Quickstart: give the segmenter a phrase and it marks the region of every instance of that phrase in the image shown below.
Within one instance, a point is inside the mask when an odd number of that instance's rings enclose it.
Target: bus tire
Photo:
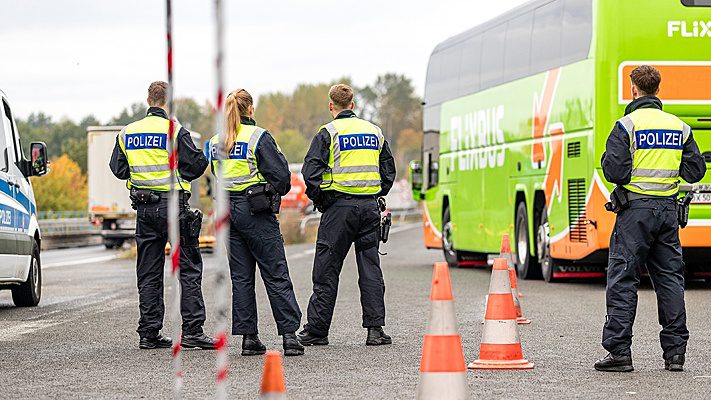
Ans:
[[[541,276],[540,268],[535,257],[530,254],[530,240],[528,226],[528,216],[525,202],[519,202],[517,208],[515,222],[515,228],[516,264],[516,268],[519,276],[526,280],[533,279],[539,279]]]
[[[539,224],[536,228],[536,245],[538,260],[543,278],[547,282],[552,282],[556,281],[553,275],[557,268],[557,264],[550,255],[550,241],[547,211],[545,207],[540,212],[540,217],[538,218]]]
[[[41,297],[41,289],[42,279],[40,259],[40,250],[37,242],[33,240],[33,247],[30,262],[31,262],[27,280],[18,286],[12,289],[12,295],[13,303],[19,307],[33,307],[39,304]]]
[[[442,246],[444,257],[450,268],[457,267],[459,266],[459,256],[458,251],[454,249],[454,245],[452,237],[452,226],[449,207],[446,207],[443,215],[442,230]]]

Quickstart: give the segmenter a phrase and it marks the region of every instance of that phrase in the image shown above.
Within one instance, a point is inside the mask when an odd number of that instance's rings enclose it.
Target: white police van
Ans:
[[[37,217],[37,210],[33,191],[29,178],[31,176],[41,176],[48,172],[48,166],[46,144],[39,142],[31,143],[31,160],[27,160],[23,153],[20,139],[14,119],[5,94],[0,90],[0,289],[8,289],[12,291],[13,302],[18,306],[35,306],[39,303],[41,296],[40,232]]]

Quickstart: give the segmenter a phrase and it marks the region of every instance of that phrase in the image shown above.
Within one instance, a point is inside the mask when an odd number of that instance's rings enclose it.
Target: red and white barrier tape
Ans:
[[[179,217],[178,190],[176,190],[177,178],[177,146],[175,140],[176,134],[175,130],[176,124],[174,101],[173,61],[172,24],[172,0],[166,0],[166,10],[167,14],[166,25],[168,82],[169,87],[168,94],[169,125],[167,145],[167,149],[169,156],[170,180],[170,188],[168,206],[168,237],[170,244],[171,273],[174,281],[174,293],[171,311],[171,319],[174,325],[174,338],[172,352],[175,384],[174,389],[174,398],[180,399],[183,379],[181,354],[182,328],[180,308],[181,304],[181,288],[179,276],[180,242],[179,228],[180,224]]]
[[[230,221],[230,211],[229,204],[223,181],[224,168],[220,160],[225,160],[228,149],[224,149],[226,134],[224,119],[224,73],[223,69],[224,53],[224,38],[223,5],[222,0],[215,0],[216,54],[215,62],[216,80],[215,130],[219,135],[215,156],[218,161],[216,171],[217,177],[215,211],[215,222],[218,262],[216,278],[216,306],[217,310],[216,357],[216,398],[222,400],[227,398],[227,387],[229,364],[228,333],[228,320],[229,306],[228,301],[230,297],[228,281],[229,277],[228,257],[229,247],[228,236]]]

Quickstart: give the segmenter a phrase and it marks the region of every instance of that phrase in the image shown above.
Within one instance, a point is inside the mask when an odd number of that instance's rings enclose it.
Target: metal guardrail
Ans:
[[[60,236],[96,235],[101,234],[101,227],[91,224],[87,218],[60,218],[55,219],[40,219],[39,222],[43,237]]]
[[[38,219],[41,220],[54,219],[52,220],[63,219],[78,219],[83,218],[88,221],[88,213],[85,209],[84,211],[38,211]]]

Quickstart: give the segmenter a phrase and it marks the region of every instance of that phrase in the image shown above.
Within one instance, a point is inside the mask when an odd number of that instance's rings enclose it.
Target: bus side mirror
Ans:
[[[411,186],[413,194],[413,198],[417,201],[423,200],[422,199],[421,193],[423,185],[423,180],[422,165],[419,160],[414,160],[409,163],[410,172]]]
[[[45,142],[31,142],[31,176],[40,176],[45,175],[48,171],[48,167],[49,163],[47,160],[47,148]]]

